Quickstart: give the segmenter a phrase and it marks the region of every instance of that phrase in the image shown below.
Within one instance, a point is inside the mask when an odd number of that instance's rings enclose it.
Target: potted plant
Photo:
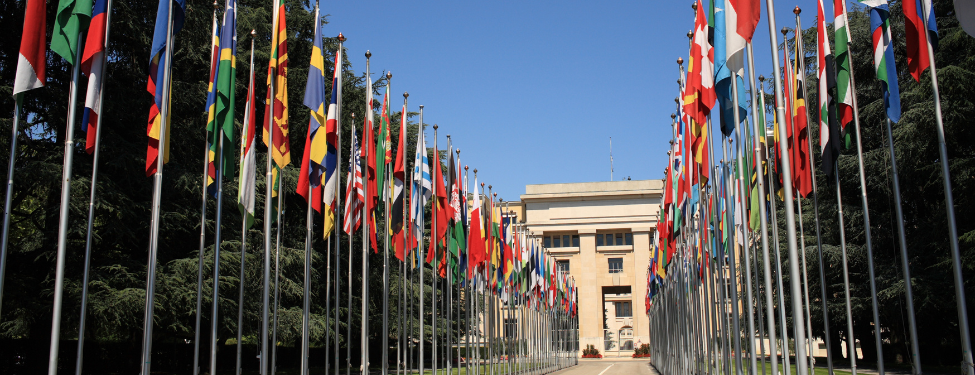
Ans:
[[[633,358],[648,358],[651,356],[650,352],[650,348],[649,344],[643,344],[638,348],[634,351]]]
[[[582,359],[583,358],[589,358],[600,359],[603,357],[602,356],[596,348],[592,345],[587,345],[587,346],[583,351]]]

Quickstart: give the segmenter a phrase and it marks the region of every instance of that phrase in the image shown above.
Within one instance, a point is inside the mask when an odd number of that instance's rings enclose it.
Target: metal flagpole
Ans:
[[[302,319],[302,338],[301,345],[300,374],[305,375],[309,373],[308,363],[309,337],[310,331],[309,326],[310,294],[311,271],[313,231],[313,207],[312,202],[314,198],[314,189],[309,181],[306,209],[306,237],[304,253],[304,281]]]
[[[2,233],[2,242],[0,242],[0,307],[2,307],[2,297],[5,274],[9,227],[12,199],[14,170],[17,153],[17,144],[18,128],[20,120],[20,115],[23,105],[23,95],[22,93],[15,96],[15,109],[12,127],[11,148],[8,166],[8,174],[4,212],[4,219]]]
[[[418,362],[419,374],[424,375],[424,338],[425,334],[424,325],[424,269],[422,260],[419,258],[421,254],[416,254],[419,272],[419,333],[419,355]],[[424,127],[423,120],[423,110],[424,106],[420,104],[418,131],[423,138]],[[421,231],[417,240],[417,244],[416,253],[422,250],[423,238]],[[419,217],[419,222],[413,225],[423,225],[423,220],[422,209],[421,207]],[[414,166],[414,169],[418,168],[422,174],[422,166]],[[419,195],[423,195],[422,186]],[[419,152],[426,152],[424,149]]]
[[[733,316],[733,327],[735,355],[735,361],[738,373],[743,374],[743,367],[741,363],[741,338],[740,319],[737,274],[737,269],[738,257],[736,256],[735,247],[737,241],[735,238],[729,245],[729,254],[731,278],[730,278],[732,286],[731,290],[732,304],[731,308]],[[738,77],[736,73],[732,73],[732,84],[733,112],[735,124],[734,128],[737,131],[740,124],[737,84]],[[728,187],[729,191],[726,195],[726,201],[730,200],[733,202],[742,197],[733,198],[732,196],[735,191],[734,187],[735,181],[729,168],[727,174],[730,183]],[[728,229],[730,232],[730,237],[733,238],[737,235],[735,228],[735,215],[729,215],[729,220],[732,225]],[[723,143],[723,149],[725,150],[726,160],[731,161],[727,154],[727,145]],[[742,170],[740,153],[738,158],[739,170]],[[735,207],[729,203],[728,213],[730,213]],[[728,143],[733,142],[728,135]],[[742,232],[745,232],[744,227]]]
[[[790,275],[799,275],[795,215],[792,203],[785,205],[786,229],[790,271]],[[805,323],[801,316],[801,300],[793,297],[791,306],[794,319],[794,325],[797,357],[800,353],[805,353],[804,331]],[[793,197],[792,174],[789,163],[789,156],[787,150],[787,141],[785,137],[779,137],[780,152],[783,166],[783,177],[786,202],[792,202]],[[775,33],[774,6],[772,0],[766,0],[766,9],[769,20],[770,46],[773,58],[773,66],[779,66],[777,50],[778,42]],[[774,83],[776,95],[776,109],[780,119],[784,119],[784,107],[781,74],[777,67],[773,72]],[[790,295],[797,296],[801,295],[798,277],[790,277]],[[808,370],[806,361],[797,359],[798,369],[798,375],[808,375]]]
[[[278,192],[277,229],[275,255],[275,276],[274,305],[273,328],[270,370],[272,375],[276,372],[277,326],[278,328],[278,311],[280,296],[280,270],[279,266],[280,262],[280,248],[283,214],[284,216],[284,195],[281,189],[283,182],[283,176],[279,173],[277,182],[279,187]]]
[[[50,354],[48,374],[53,375],[57,373],[58,352],[60,337],[60,324],[62,307],[65,259],[67,248],[68,217],[70,206],[70,185],[72,178],[72,171],[74,144],[74,134],[78,84],[80,73],[81,47],[83,34],[79,33],[75,57],[75,63],[72,68],[72,78],[69,88],[69,104],[66,124],[61,201],[59,221],[58,247],[55,278],[56,276],[54,296]]]
[[[340,366],[339,357],[339,324],[340,287],[339,276],[340,271],[341,233],[343,215],[337,214],[341,209],[342,205],[341,182],[341,173],[342,147],[342,107],[343,87],[341,79],[337,90],[336,139],[337,143],[336,152],[336,172],[335,197],[334,216],[333,223],[335,271],[333,277],[335,295],[334,304],[335,302],[332,336],[333,334],[334,357],[335,375],[338,375]],[[346,38],[340,32],[339,39],[341,48]],[[350,113],[350,114],[354,120],[354,113]],[[326,325],[328,320],[328,315],[326,315]],[[350,150],[350,153],[355,151]]]
[[[348,295],[346,337],[346,349],[347,375],[351,375],[351,336],[352,314],[352,267],[353,245],[354,227],[348,235],[348,243],[349,247],[348,258],[348,278],[347,283]],[[353,133],[355,132],[355,114],[351,112],[352,125],[350,128]],[[355,159],[354,150],[350,148],[350,159]],[[367,50],[366,55],[368,60],[372,53]],[[336,362],[336,368],[340,365]],[[369,65],[367,61],[367,70]],[[366,77],[369,77],[368,72]]]
[[[768,151],[763,148],[758,154],[757,164],[759,168],[757,181],[761,196],[759,200],[762,250],[763,250],[763,272],[765,291],[765,314],[767,321],[770,351],[771,375],[778,375],[778,359],[776,353],[776,339],[772,292],[771,269],[769,258],[768,213],[767,200],[774,192],[765,189],[766,170],[763,166]],[[766,137],[765,124],[760,127],[756,119],[753,124],[755,148],[763,144],[760,137]],[[764,114],[764,76],[759,76],[761,98],[761,109]],[[753,70],[752,58],[749,58],[749,70]],[[747,47],[751,56],[751,45],[750,42]],[[771,162],[765,165],[771,166]]]
[[[964,368],[966,375],[975,375],[975,364],[973,364],[972,349],[967,311],[958,240],[958,234],[955,217],[950,175],[942,115],[935,60],[932,43],[932,38],[925,26],[922,28],[927,40],[927,51],[930,63],[931,81],[935,108],[936,128],[938,134],[939,148],[939,156],[942,172],[952,256],[952,270],[955,287],[955,294],[959,323],[959,328],[963,352],[962,356]],[[909,310],[909,320],[911,324],[912,342],[912,354],[915,360],[917,374],[922,374],[921,370],[913,313],[913,303],[910,284],[910,277],[905,277]],[[902,258],[905,276],[908,276],[908,271],[904,242],[901,238]],[[925,13],[933,17],[933,13],[926,9]]]
[[[791,361],[791,354],[789,348],[789,339],[785,309],[783,280],[781,264],[780,236],[778,226],[776,203],[774,196],[771,199],[773,205],[770,211],[772,222],[772,235],[775,239],[774,246],[775,277],[777,290],[776,297],[779,305],[778,316],[780,323],[779,327],[782,341],[783,363],[783,372],[787,375],[792,374]],[[775,174],[769,174],[769,185],[774,187]],[[786,126],[780,122],[778,126],[783,127]],[[780,138],[784,138],[784,134],[779,133]],[[783,202],[783,205],[788,206],[787,202]],[[781,128],[774,131],[781,132]]]
[[[437,288],[439,259],[436,257],[439,238],[437,234],[437,213],[438,193],[436,185],[437,180],[431,180],[431,189],[434,190],[434,198],[431,204],[431,209],[432,215],[431,219],[432,229],[430,237],[434,251],[434,264],[431,264],[432,272],[431,282],[432,286],[431,302],[432,338],[432,366],[433,374],[437,375],[438,367],[438,343],[437,322],[438,318],[437,311],[437,297],[438,287]],[[437,143],[437,134],[438,124],[433,124],[433,156],[437,161],[436,165],[439,165],[439,153]],[[442,181],[442,171],[438,168],[433,168],[434,164],[431,159],[431,178],[440,178]]]
[[[218,331],[219,325],[218,315],[219,301],[220,251],[221,247],[222,195],[223,191],[222,180],[222,171],[218,170],[215,175],[217,186],[217,197],[214,257],[213,289],[211,325],[210,371],[211,375],[216,373]],[[223,154],[222,150],[219,154],[219,165],[223,166]],[[219,142],[219,148],[223,150],[223,140],[224,138],[221,134]]]
[[[370,241],[369,236],[369,218],[371,213],[367,204],[363,209],[362,254],[363,255],[361,276],[362,282],[360,334],[361,335],[360,342],[360,373],[364,375],[368,374],[368,321],[369,295],[368,291],[369,287],[368,282],[369,252],[368,251]],[[364,157],[361,162],[362,164],[361,169],[368,174],[368,161]],[[364,139],[366,139],[365,134],[372,131],[368,120],[364,125]],[[363,177],[363,191],[368,191],[368,178]]]
[[[83,364],[83,352],[85,337],[85,327],[87,307],[92,235],[94,215],[94,205],[96,197],[98,166],[100,151],[100,142],[102,117],[98,117],[95,131],[94,152],[92,164],[92,174],[86,240],[86,245],[82,288],[81,311],[79,320],[77,353],[76,360],[76,375],[81,375]],[[104,84],[104,66],[107,61],[106,55],[110,32],[112,1],[108,0],[106,6],[106,17],[105,44],[106,52],[103,53],[100,71],[91,73],[96,74],[94,78],[98,80],[100,85]],[[99,96],[97,113],[102,114],[102,103],[103,91],[99,90]],[[11,144],[16,144],[16,124]],[[6,247],[6,237],[2,245]],[[2,275],[0,275],[0,285],[2,285]],[[6,227],[3,234],[6,235]],[[6,263],[3,259],[0,263]],[[2,287],[0,287],[0,293],[2,293]],[[8,192],[8,200],[10,195]],[[12,154],[11,161],[14,155]]]
[[[150,375],[151,361],[152,331],[153,327],[155,279],[161,204],[162,175],[168,142],[167,138],[170,112],[171,67],[173,40],[173,1],[168,1],[168,14],[166,43],[167,47],[163,53],[165,58],[162,75],[162,107],[159,115],[161,119],[158,145],[161,153],[157,158],[157,166],[154,178],[153,193],[152,215],[149,246],[149,263],[147,267],[146,309],[144,319],[144,332],[142,352],[142,375]],[[54,361],[50,362],[49,373],[53,375],[56,371],[56,361],[58,336],[56,330],[52,335],[52,352]],[[60,296],[56,293],[55,303],[56,309],[55,316],[60,317]],[[75,106],[73,101],[69,107],[69,114]],[[69,135],[73,135],[73,125],[68,129]],[[62,194],[68,194],[66,188]],[[74,73],[78,73],[76,65]],[[55,324],[60,324],[56,318]],[[59,260],[64,260],[62,255]],[[80,57],[80,47],[78,51]]]
[[[268,374],[268,335],[269,307],[270,263],[271,241],[272,203],[274,186],[272,163],[274,148],[273,135],[275,126],[273,113],[275,93],[275,79],[269,79],[268,96],[271,100],[270,106],[272,113],[268,118],[266,140],[269,147],[266,157],[266,177],[264,232],[265,252],[264,292],[262,315],[261,366],[261,374]],[[276,354],[278,289],[278,273],[279,245],[275,252],[275,298],[273,336],[272,342],[275,360]],[[279,196],[278,215],[278,246],[280,243],[281,212],[283,209],[280,198],[283,194],[280,188],[280,178],[278,192]],[[273,7],[273,28],[278,24],[279,8],[275,0]],[[271,362],[271,371],[273,374],[275,363]],[[272,50],[278,47],[272,46]],[[217,3],[213,2],[215,7]]]
[[[748,236],[749,232],[747,216],[743,210],[741,217],[743,221],[740,225],[742,226],[743,241],[742,252],[744,256],[746,292],[748,328],[748,349],[751,355],[750,362],[749,374],[756,375],[757,369],[757,359],[755,353],[754,335],[755,329],[753,306],[754,302],[752,294],[751,264],[749,251],[750,243]],[[742,132],[737,125],[735,129],[738,141],[738,154],[739,186],[740,198],[742,201],[741,209],[746,211],[747,203],[747,195],[744,185],[741,181],[746,178],[745,167],[741,157],[746,151],[746,143],[742,137]],[[735,86],[737,79],[733,79],[733,86]],[[733,92],[737,93],[737,88],[733,87]],[[736,111],[739,107],[735,104]]]
[[[237,344],[236,374],[240,374],[242,349],[242,338],[244,291],[244,284],[246,257],[246,248],[247,220],[244,216],[242,221],[241,242],[241,250],[240,254],[241,262],[241,268],[239,277],[240,281],[238,307]],[[250,73],[249,77],[254,77],[254,68],[253,62],[254,56],[254,37],[256,33],[253,29],[251,32],[251,44]],[[249,116],[245,115],[243,129],[248,127]],[[241,150],[241,157],[243,158],[245,150],[246,144]],[[253,103],[248,102],[246,106],[250,107]],[[245,114],[249,112],[249,109],[245,109]],[[237,188],[241,188],[243,184],[239,184]],[[240,179],[246,178],[241,174]]]

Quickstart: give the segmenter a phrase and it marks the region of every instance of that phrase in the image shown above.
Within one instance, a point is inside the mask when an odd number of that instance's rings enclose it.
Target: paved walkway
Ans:
[[[649,365],[649,361],[645,360],[619,360],[621,361],[602,359],[604,360],[580,360],[578,365],[564,370],[553,373],[552,375],[651,375],[658,375]]]

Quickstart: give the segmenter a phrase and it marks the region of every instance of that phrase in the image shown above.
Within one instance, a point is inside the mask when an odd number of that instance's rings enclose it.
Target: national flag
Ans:
[[[453,153],[451,151],[448,166],[448,173],[447,177],[448,181],[449,198],[445,213],[448,217],[449,242],[448,247],[451,262],[450,266],[454,273],[456,279],[460,278],[460,270],[462,254],[466,240],[463,227],[465,223],[462,222],[460,197],[462,193],[461,183],[459,170]]]
[[[760,18],[760,0],[728,0],[727,6],[729,13],[725,16],[730,20],[732,16],[731,10],[733,9],[734,18],[737,22],[733,23],[736,25],[736,34],[741,36],[746,42],[751,42]]]
[[[839,120],[839,124],[845,129],[846,125],[853,120],[854,113],[853,108],[854,104],[853,99],[854,91],[849,55],[849,42],[851,38],[847,23],[846,0],[833,0],[834,12],[835,63],[836,69],[837,93],[837,116]],[[846,146],[849,147],[848,141]]]
[[[694,36],[692,41],[688,64],[687,85],[684,95],[683,104],[685,112],[697,123],[707,123],[707,117],[714,105],[716,97],[714,85],[713,71],[714,53],[708,40],[708,26],[701,1],[697,0],[697,13],[695,21]]]
[[[255,134],[255,124],[256,120],[255,107],[256,103],[255,98],[255,77],[252,66],[249,79],[249,86],[245,108],[245,114],[241,141],[241,160],[239,176],[240,181],[239,185],[238,202],[241,213],[244,218],[247,228],[250,228],[253,224],[255,213],[256,165]]]
[[[343,223],[343,230],[350,235],[360,226],[361,220],[362,208],[364,204],[364,194],[362,185],[361,162],[360,154],[361,149],[353,127],[350,137],[352,142],[350,150],[351,154],[347,176],[347,182]],[[402,262],[403,257],[398,256]]]
[[[476,268],[486,259],[485,248],[485,242],[482,233],[483,227],[481,210],[482,206],[481,199],[481,195],[478,189],[479,185],[475,174],[474,185],[475,189],[472,195],[472,205],[473,209],[470,217],[468,241],[468,277],[473,276]]]
[[[276,0],[272,30],[271,51],[269,61],[267,80],[268,89],[266,98],[263,125],[263,143],[268,147],[270,156],[274,162],[272,166],[272,180],[277,182],[272,188],[272,199],[277,198],[280,189],[281,171],[291,162],[288,115],[288,91],[287,76],[288,66],[286,13],[284,5]],[[318,203],[312,206],[320,207],[320,198],[315,198]],[[274,97],[270,97],[273,85]],[[278,209],[275,203],[271,203]]]
[[[433,202],[430,237],[428,251],[425,262],[432,263],[435,259],[440,257],[437,249],[443,247],[444,237],[447,231],[448,218],[446,206],[447,206],[447,195],[443,180],[442,168],[440,162],[439,151],[433,148],[432,155],[434,159],[433,166],[433,182],[436,196]]]
[[[14,96],[26,91],[44,86],[46,82],[46,45],[45,41],[46,25],[46,0],[26,0],[24,23],[13,90]]]
[[[730,136],[739,122],[747,118],[746,98],[744,90],[743,72],[744,50],[746,43],[744,36],[740,35],[737,30],[737,14],[730,0],[720,0],[721,7],[715,6],[714,25],[713,58],[715,69],[716,92],[720,108],[720,120],[722,133],[726,136]],[[732,79],[737,80],[738,109],[738,119],[734,120],[734,90]],[[711,5],[715,5],[716,1],[712,0]]]
[[[310,63],[303,104],[310,109],[310,116],[303,157],[297,185],[297,191],[306,201],[311,200],[313,209],[321,213],[322,195],[322,175],[325,171],[325,155],[327,151],[327,143],[324,136],[326,117],[324,105],[325,96],[324,81],[324,58],[321,43],[321,34],[318,11],[316,7],[313,49],[310,58]],[[337,95],[335,91],[337,86],[333,85],[333,101]],[[330,100],[329,108],[330,112],[332,104]]]
[[[804,66],[800,61],[802,40],[797,37],[795,45],[795,58],[792,72],[794,72],[792,86],[794,90],[792,101],[793,127],[792,132],[795,145],[792,159],[794,187],[802,197],[808,197],[812,190],[811,158],[809,154],[808,113],[805,105]],[[820,17],[821,23],[824,18]]]
[[[216,128],[216,102],[217,98],[216,81],[218,73],[220,61],[220,21],[219,23],[216,10],[213,17],[213,30],[211,46],[211,58],[210,73],[208,81],[208,89],[205,110],[207,114],[207,122],[206,129]],[[207,192],[215,198],[217,197],[216,175],[217,167],[213,158],[210,152],[215,148],[213,140],[208,131],[207,142]]]
[[[104,80],[104,69],[106,50],[107,11],[107,0],[95,0],[92,17],[82,57],[81,68],[88,77],[88,87],[82,121],[82,128],[87,134],[85,148],[87,153],[92,154],[95,149],[96,135],[98,120],[98,115],[101,109],[102,87]]]
[[[834,70],[834,63],[826,33],[823,2],[819,0],[819,21],[817,38],[818,42],[817,54],[818,62],[818,105],[820,136],[820,144],[822,156],[822,167],[827,176],[832,177],[836,167],[836,162],[840,154],[840,145],[841,139],[839,126],[837,119],[835,99],[830,95],[831,91],[837,84]]]
[[[393,241],[392,239],[396,257],[401,261],[405,261],[405,231],[403,230],[404,212],[404,185],[405,177],[406,127],[407,115],[406,104],[405,101],[401,115],[401,120],[396,158],[393,171],[393,193],[391,210],[390,225]]]
[[[376,152],[374,156],[376,159],[376,185],[378,190],[377,199],[384,200],[389,198],[388,186],[386,184],[386,174],[387,170],[386,165],[390,163],[391,159],[389,114],[390,108],[390,86],[387,81],[386,88],[386,92],[384,96],[380,121],[380,127],[377,141]]]
[[[146,167],[146,175],[150,176],[156,173],[160,147],[159,143],[162,120],[160,110],[163,105],[162,101],[164,96],[162,78],[166,75],[162,73],[166,65],[165,57],[167,48],[167,40],[169,13],[170,4],[172,3],[174,12],[172,19],[173,30],[173,36],[183,27],[185,16],[185,0],[160,0],[158,8],[151,47],[149,72],[148,76],[147,91],[153,95],[154,99],[149,112],[147,131],[149,139],[147,150]],[[169,158],[168,135],[166,136],[167,143],[163,148],[163,163],[167,162]],[[171,127],[167,126],[167,133]],[[167,118],[167,124],[171,120]]]
[[[376,171],[376,143],[374,137],[374,118],[372,88],[370,79],[366,92],[367,108],[363,133],[363,144],[360,156],[365,161],[365,165],[363,173],[364,185],[364,197],[365,201],[364,210],[364,214],[369,225],[370,233],[369,232],[370,243],[375,253],[378,253],[378,245],[376,235],[376,227],[375,212],[379,204]]]
[[[889,7],[886,0],[862,0],[861,2],[870,7],[870,22],[872,33],[874,63],[877,79],[883,83],[884,93],[884,104],[887,116],[892,122],[899,122],[901,111],[897,74],[890,28],[889,15]]]
[[[423,128],[421,123],[417,133],[417,139],[414,166],[412,174],[412,181],[410,203],[410,218],[412,222],[412,234],[413,238],[423,238],[424,207],[431,196],[431,182],[427,151],[425,146]]]
[[[78,62],[75,61],[80,42],[80,37],[81,33],[88,29],[92,14],[92,0],[60,0],[55,19],[55,24],[51,41],[51,50],[66,60],[69,64],[73,65]],[[180,7],[185,7],[182,0],[180,1]],[[178,30],[174,27],[174,33]]]
[[[233,163],[233,145],[235,127],[234,120],[235,111],[236,71],[236,0],[227,0],[225,4],[226,8],[221,28],[219,61],[215,81],[216,94],[215,99],[215,121],[208,124],[207,131],[210,167],[208,171],[208,185],[221,177],[232,178],[233,173],[230,167]],[[221,143],[221,138],[225,144]]]
[[[921,73],[931,65],[928,59],[928,40],[926,36],[930,36],[933,43],[937,43],[937,26],[933,11],[931,0],[906,0],[901,2],[905,18],[905,28],[908,68],[915,80],[919,81]]]

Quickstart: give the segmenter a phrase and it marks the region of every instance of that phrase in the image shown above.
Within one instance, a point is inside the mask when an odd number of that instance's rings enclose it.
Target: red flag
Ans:
[[[309,172],[308,174],[310,156],[311,144],[310,135],[311,137],[311,128],[309,125],[309,132],[307,133],[297,187],[296,191],[300,195],[308,202],[309,197]],[[321,211],[322,202],[321,185],[312,188],[312,208],[320,213]]]
[[[27,0],[25,11],[25,16],[16,75],[14,83],[13,95],[36,88],[44,86],[46,81],[46,44],[45,40],[46,20],[45,10],[46,6],[46,0]]]
[[[432,203],[436,205],[431,222],[431,235],[433,238],[430,242],[426,259],[427,262],[432,264],[435,257],[436,247],[442,245],[442,241],[447,231],[447,216],[446,212],[447,200],[446,190],[444,185],[440,160],[438,151],[434,148],[433,155],[433,167],[431,173],[432,182],[435,186],[434,191],[436,196]],[[434,224],[436,228],[435,236],[433,230]]]
[[[908,68],[913,78],[918,81],[922,72],[930,66],[928,58],[928,43],[925,33],[926,26],[922,15],[924,9],[919,9],[917,0],[901,1],[903,12],[905,16],[905,28]]]
[[[695,121],[702,124],[707,122],[707,117],[716,100],[713,66],[713,49],[708,41],[708,24],[701,1],[697,0],[697,13],[695,21],[694,35],[691,45],[688,68],[687,81],[683,103],[685,112]]]
[[[367,161],[366,176],[367,174],[367,185],[365,193],[365,216],[368,221],[370,232],[369,234],[371,246],[375,253],[378,253],[378,246],[376,236],[376,230],[375,211],[378,205],[378,196],[376,164],[375,156],[376,152],[376,144],[374,138],[373,124],[368,120],[368,116],[366,116],[363,132],[363,138],[365,146],[362,149],[360,157]]]
[[[736,32],[749,42],[752,40],[755,30],[760,19],[760,4],[759,0],[728,0],[728,5],[736,12],[737,20]]]

